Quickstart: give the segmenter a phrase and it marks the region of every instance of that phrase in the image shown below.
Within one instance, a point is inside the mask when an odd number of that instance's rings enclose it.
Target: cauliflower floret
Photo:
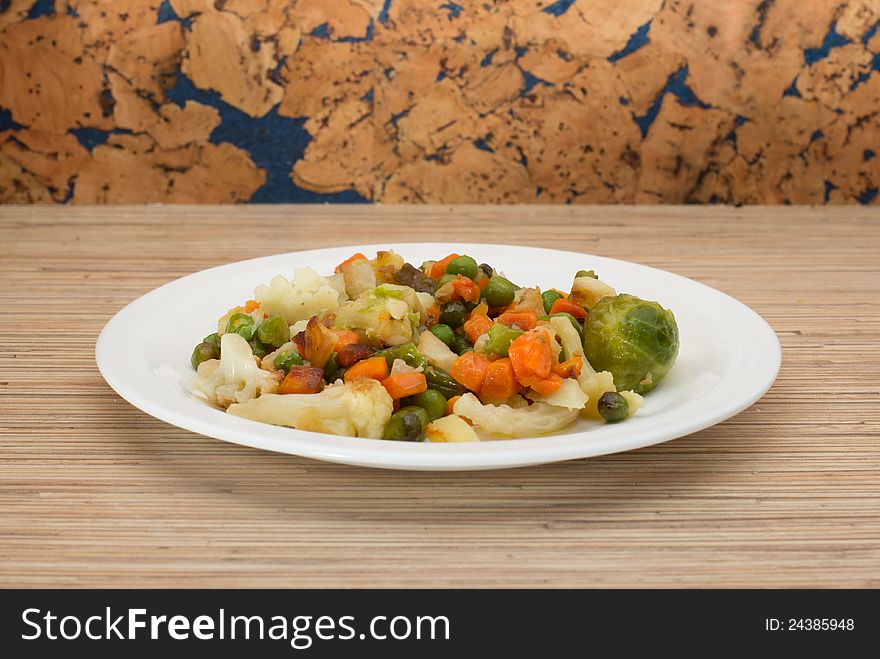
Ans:
[[[419,350],[425,357],[430,364],[448,373],[451,369],[454,362],[458,359],[458,355],[453,352],[449,347],[430,331],[423,331],[420,336],[418,345]]]
[[[612,297],[616,295],[615,289],[607,284],[593,277],[585,276],[583,277],[575,277],[570,295],[571,300],[583,306],[587,309],[592,309],[603,297]]]
[[[336,314],[334,327],[351,330],[360,330],[370,338],[389,346],[401,345],[413,341],[420,317],[412,308],[419,303],[414,290],[408,287],[384,284],[378,287],[364,292],[355,300],[347,302],[340,306]]]
[[[244,338],[234,332],[221,336],[221,356],[219,360],[214,359],[203,362],[199,365],[197,375],[193,380],[193,388],[219,406],[226,407],[233,403],[242,403],[253,399],[262,394],[277,391],[278,379],[276,375],[259,367],[250,346]]]
[[[378,381],[370,379],[357,379],[347,383],[337,382],[317,394],[266,394],[244,403],[231,405],[228,410],[230,414],[270,424],[294,427],[299,429],[338,435],[381,439],[393,411],[393,402],[389,394]]]
[[[462,418],[454,414],[437,419],[426,427],[426,436],[428,441],[445,443],[476,442],[480,441],[478,436],[471,426]]]
[[[290,282],[282,275],[275,276],[268,285],[260,285],[255,290],[255,298],[260,304],[260,312],[272,315],[281,315],[289,325],[301,320],[306,320],[324,311],[336,309],[339,305],[340,293],[332,282],[320,276],[311,268],[303,267],[295,270],[294,279]]]
[[[573,422],[578,417],[579,411],[538,402],[526,407],[515,409],[507,405],[482,404],[476,396],[470,393],[462,396],[454,405],[453,413],[470,419],[479,428],[491,434],[513,437],[521,437],[539,435],[553,432],[562,428]]]
[[[587,402],[588,397],[581,387],[577,380],[571,379],[564,379],[560,387],[556,391],[549,395],[543,395],[531,390],[525,395],[533,401],[570,409],[581,410]]]

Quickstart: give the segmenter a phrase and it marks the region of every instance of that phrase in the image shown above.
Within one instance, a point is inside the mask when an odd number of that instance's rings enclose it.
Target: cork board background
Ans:
[[[773,204],[880,203],[880,0],[455,0],[0,0],[0,203],[286,202],[691,203]]]

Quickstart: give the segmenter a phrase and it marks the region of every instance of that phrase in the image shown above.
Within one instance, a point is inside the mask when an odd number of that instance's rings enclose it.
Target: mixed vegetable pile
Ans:
[[[255,290],[254,299],[230,310],[218,321],[218,331],[206,337],[193,351],[194,390],[231,414],[267,423],[332,434],[391,440],[450,442],[478,441],[482,437],[524,437],[556,432],[582,417],[619,423],[644,405],[642,395],[657,387],[674,364],[680,343],[673,313],[652,302],[617,292],[590,270],[577,272],[569,290],[526,288],[511,282],[492,266],[458,253],[416,267],[392,251],[381,251],[371,260],[359,252],[337,266],[334,275],[324,278],[310,268],[297,268],[291,281],[280,275]]]

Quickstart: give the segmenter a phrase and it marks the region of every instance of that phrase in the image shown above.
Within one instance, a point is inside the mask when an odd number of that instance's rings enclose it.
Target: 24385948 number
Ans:
[[[788,620],[788,624],[786,628],[789,630],[808,631],[823,631],[850,630],[854,630],[854,620],[843,618],[839,619],[831,618],[820,618],[813,619],[809,618],[797,619],[793,618]]]

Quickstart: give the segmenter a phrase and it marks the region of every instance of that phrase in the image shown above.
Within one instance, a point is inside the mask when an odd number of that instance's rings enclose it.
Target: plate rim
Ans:
[[[477,470],[526,466],[624,452],[666,442],[713,426],[738,414],[758,401],[773,385],[781,368],[782,352],[778,335],[761,315],[729,294],[696,280],[661,268],[584,252],[499,243],[422,242],[349,245],[285,252],[221,264],[184,275],[152,289],[128,303],[108,320],[97,337],[95,348],[96,363],[103,378],[118,395],[136,408],[168,424],[205,436],[241,445],[325,461],[377,468],[417,470]],[[203,409],[224,417],[208,422],[166,407],[131,386],[111,359],[115,357],[111,340],[118,326],[123,326],[142,306],[173,291],[187,280],[196,277],[208,277],[215,271],[234,267],[244,268],[256,262],[287,258],[294,260],[288,268],[300,267],[295,260],[307,254],[318,257],[327,252],[390,249],[404,253],[407,248],[427,249],[440,246],[469,251],[494,248],[535,251],[616,263],[658,273],[700,288],[742,312],[761,330],[762,337],[768,340],[762,348],[768,350],[764,377],[744,396],[723,407],[686,422],[678,421],[644,429],[633,437],[599,441],[582,438],[579,443],[559,445],[551,440],[576,437],[590,432],[585,430],[537,437],[493,440],[479,443],[436,444],[396,442],[336,436],[265,424],[232,416],[204,404]],[[254,437],[260,431],[273,436],[266,428],[284,432],[287,436],[280,440],[274,437]],[[300,437],[310,443],[304,445],[291,441]],[[144,355],[143,351],[135,350],[134,355]],[[608,443],[620,444],[609,449]]]

